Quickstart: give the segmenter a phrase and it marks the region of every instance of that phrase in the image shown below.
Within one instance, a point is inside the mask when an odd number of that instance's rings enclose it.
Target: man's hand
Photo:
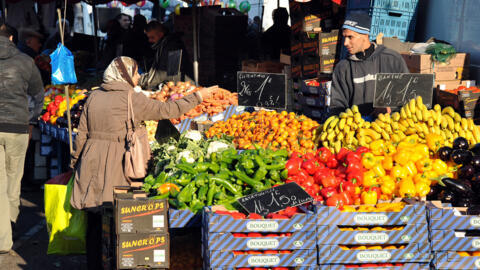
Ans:
[[[371,115],[371,116],[375,118],[381,113],[385,114],[386,113],[391,113],[392,111],[390,107],[385,107],[387,108],[375,108]]]

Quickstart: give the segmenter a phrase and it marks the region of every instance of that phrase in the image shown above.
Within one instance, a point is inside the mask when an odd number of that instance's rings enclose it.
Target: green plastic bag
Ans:
[[[87,223],[86,213],[80,210],[74,209],[70,204],[70,199],[73,186],[73,182],[74,175],[72,175],[67,185],[55,184],[45,184],[44,201],[45,199],[45,212],[47,227],[49,234],[49,241],[47,254],[57,254],[61,255],[74,254],[85,254],[86,250],[85,243]]]

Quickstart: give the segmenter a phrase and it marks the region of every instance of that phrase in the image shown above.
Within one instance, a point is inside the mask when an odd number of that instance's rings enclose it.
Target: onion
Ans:
[[[170,100],[175,100],[179,99],[183,97],[183,94],[177,93],[172,95],[171,94]]]

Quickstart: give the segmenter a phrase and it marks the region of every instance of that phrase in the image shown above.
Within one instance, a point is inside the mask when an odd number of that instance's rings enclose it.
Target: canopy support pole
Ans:
[[[7,20],[7,11],[6,2],[5,0],[1,0],[3,10],[2,11],[2,19],[4,24],[6,24]]]
[[[94,47],[95,63],[99,62],[98,61],[98,22],[98,16],[95,3],[94,0],[92,3],[94,27]]]
[[[193,70],[194,80],[197,87],[198,85],[198,65],[199,67],[198,58],[198,38],[197,11],[197,1],[193,0],[192,8],[193,28],[193,47],[194,51],[193,60]]]

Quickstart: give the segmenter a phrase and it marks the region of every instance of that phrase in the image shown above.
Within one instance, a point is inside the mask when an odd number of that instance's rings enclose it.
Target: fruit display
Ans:
[[[51,88],[46,94],[44,98],[44,112],[41,117],[42,120],[49,123],[53,125],[59,125],[63,127],[67,126],[66,112],[67,110],[67,102],[66,97],[62,89],[56,88]],[[87,96],[87,91],[78,89],[69,89],[70,98],[69,103],[70,103],[71,113],[72,127],[74,128],[78,127],[80,116],[83,110],[83,106]],[[59,123],[57,123],[57,119],[61,119]]]
[[[455,94],[459,94],[459,91],[469,91],[475,93],[476,93],[480,92],[480,89],[478,87],[474,86],[468,87],[468,88],[464,86],[459,86],[459,87],[455,89],[451,89],[443,90],[441,91],[444,91]]]
[[[464,137],[459,137],[454,140],[452,148],[446,146],[439,149],[437,153],[438,157],[448,163],[456,165],[455,175],[451,175],[447,177],[442,178],[439,183],[429,195],[428,199],[433,200],[440,200],[445,203],[450,203],[456,207],[468,207],[474,205],[480,205],[480,197],[477,195],[480,191],[480,144],[476,144],[472,148]]]
[[[223,142],[202,140],[197,142],[187,137],[193,137],[188,133],[182,137],[176,147],[168,146],[161,148],[161,153],[156,159],[157,163],[154,172],[145,178],[143,189],[158,198],[169,198],[169,204],[176,209],[189,209],[195,213],[210,205],[223,205],[229,209],[236,209],[233,205],[239,197],[256,192],[264,190],[283,183],[282,179],[286,178],[285,162],[289,153],[285,150],[274,151],[261,149],[245,151],[239,154],[236,150]],[[185,148],[182,152],[177,151],[178,146]]]
[[[224,135],[232,136],[234,142],[238,149],[254,149],[256,144],[262,148],[279,149],[286,149],[291,152],[299,152],[304,153],[310,151],[314,151],[315,146],[312,140],[315,134],[315,130],[320,125],[315,121],[302,115],[300,116],[292,112],[288,113],[285,110],[280,113],[273,111],[267,111],[261,110],[250,113],[246,112],[240,115],[234,115],[226,121],[218,121],[205,133],[208,138],[216,137],[220,137]]]
[[[358,112],[358,107],[354,106],[337,116],[332,116],[327,119],[324,124],[320,126],[317,133],[316,142],[337,152],[343,147],[354,150],[359,146],[367,146],[372,142],[381,139],[386,141],[390,141],[395,144],[403,140],[408,136],[417,134],[419,143],[428,143],[432,151],[436,151],[442,145],[451,146],[455,138],[460,136],[465,137],[470,144],[474,144],[480,141],[480,129],[474,123],[473,119],[462,118],[452,107],[446,107],[442,109],[437,103],[430,111],[424,104],[420,96],[403,106],[399,112],[379,114],[377,119],[373,122],[368,122],[362,119],[362,115]],[[434,146],[427,142],[429,134],[434,134],[434,136],[430,136],[431,140],[436,142]]]
[[[149,142],[153,142],[156,140],[155,137],[156,132],[158,124],[158,121],[145,121],[145,126],[147,130],[148,136],[148,140]]]
[[[223,111],[229,106],[234,105],[238,105],[238,97],[237,93],[231,93],[230,91],[216,87],[213,89],[212,98],[204,99],[201,104],[185,114],[178,119],[173,119],[171,120],[173,124],[178,124],[182,121],[188,118],[194,118],[206,113],[210,116],[214,115]],[[189,82],[177,82],[177,84],[169,82],[163,86],[161,91],[157,92],[150,96],[153,99],[161,101],[174,100],[180,99],[184,96],[198,91],[202,87],[196,87]]]

